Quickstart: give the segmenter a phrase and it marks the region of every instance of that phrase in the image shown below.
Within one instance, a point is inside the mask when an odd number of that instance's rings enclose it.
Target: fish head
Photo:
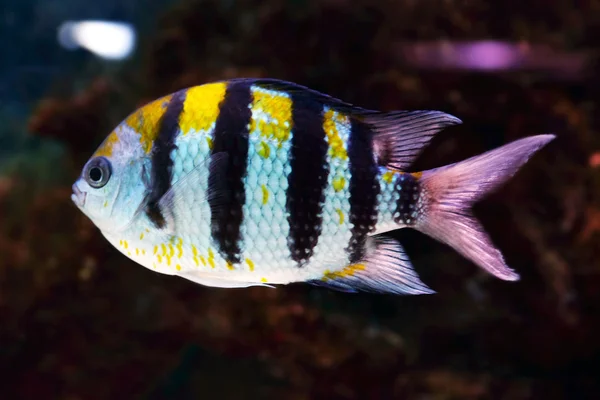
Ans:
[[[72,187],[73,191],[71,198],[75,205],[104,233],[121,232],[131,225],[139,215],[145,197],[151,161],[149,152],[145,151],[143,143],[140,139],[142,135],[135,129],[123,122],[112,132],[108,136],[82,168],[80,175]]]

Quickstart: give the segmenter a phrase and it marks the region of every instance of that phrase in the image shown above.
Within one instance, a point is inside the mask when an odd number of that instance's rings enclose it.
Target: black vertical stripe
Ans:
[[[221,162],[223,158],[212,157],[209,169],[209,191],[215,191],[219,193],[208,193],[208,200],[211,211],[211,229],[212,237],[215,242],[222,257],[230,263],[235,265],[241,261],[241,227],[243,219],[243,206],[246,199],[243,179],[246,174],[248,150],[248,126],[251,120],[251,110],[249,106],[252,100],[252,95],[250,89],[251,81],[235,81],[228,84],[224,99],[221,104],[219,113],[214,130],[212,154],[223,153],[227,154],[226,162]]]
[[[179,118],[182,111],[187,92],[186,90],[182,90],[174,93],[168,104],[166,109],[159,121],[158,128],[158,133],[152,148],[151,161],[151,177],[147,195],[145,212],[152,223],[159,229],[164,227],[166,222],[163,212],[158,205],[159,200],[166,194],[171,187],[173,162],[171,158],[171,153],[176,147],[175,142],[179,129]]]
[[[374,230],[377,220],[377,198],[380,188],[377,178],[378,168],[373,151],[372,133],[368,125],[355,118],[351,118],[351,129],[348,146],[348,150],[350,178],[349,188],[350,198],[350,213],[349,220],[352,225],[350,242],[347,249],[350,254],[350,263],[357,263],[364,257],[365,247],[365,240],[368,234]]]
[[[409,173],[401,173],[396,176],[394,189],[399,195],[399,196],[394,213],[394,221],[399,224],[410,225],[414,224],[416,216],[412,214],[415,212],[420,190],[420,185],[417,179]]]
[[[324,118],[322,104],[306,96],[292,94],[292,115],[293,125],[289,159],[291,171],[288,177],[288,188],[286,194],[286,208],[289,214],[288,219],[289,227],[288,246],[292,259],[302,267],[312,256],[322,230],[322,210],[325,200],[325,191],[329,169],[326,157],[328,148],[326,140],[326,134],[323,127]]]

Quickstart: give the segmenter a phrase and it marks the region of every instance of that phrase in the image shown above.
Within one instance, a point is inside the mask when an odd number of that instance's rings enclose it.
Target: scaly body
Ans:
[[[440,185],[437,173],[407,173],[406,169],[433,134],[446,126],[461,122],[453,116],[439,112],[401,112],[383,113],[361,109],[294,84],[272,80],[240,79],[188,88],[154,101],[133,113],[114,130],[96,152],[84,170],[84,179],[100,158],[116,169],[130,171],[117,188],[104,189],[102,207],[111,211],[101,218],[85,208],[84,189],[76,185],[74,200],[98,225],[107,239],[124,254],[145,267],[164,274],[177,275],[208,286],[231,287],[298,282],[317,283],[344,290],[361,289],[415,294],[432,292],[416,276],[399,243],[385,236],[386,232],[406,227],[414,227],[446,242],[473,260],[466,247],[458,248],[428,223],[430,211],[443,202],[436,194],[442,193],[446,182]],[[510,171],[499,177],[505,179],[536,149],[552,138],[539,136],[538,141],[525,148],[522,157],[508,165]],[[514,279],[514,273],[504,266],[496,275],[506,279]],[[482,266],[492,272],[500,265]]]

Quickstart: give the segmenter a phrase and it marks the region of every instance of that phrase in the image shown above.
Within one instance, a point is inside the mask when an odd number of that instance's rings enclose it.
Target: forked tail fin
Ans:
[[[529,137],[515,141],[485,153],[457,163],[426,171],[421,178],[423,207],[421,216],[414,227],[420,231],[448,245],[465,257],[500,279],[514,281],[519,279],[519,275],[506,265],[501,252],[494,246],[489,237],[472,213],[471,208],[474,203],[512,177],[529,159],[534,153],[556,137],[553,135],[548,134]]]

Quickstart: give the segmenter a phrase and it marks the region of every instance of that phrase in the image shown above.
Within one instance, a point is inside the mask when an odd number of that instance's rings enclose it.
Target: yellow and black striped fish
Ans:
[[[235,79],[183,89],[141,107],[118,125],[91,157],[73,187],[72,201],[91,219],[111,244],[137,263],[164,274],[177,275],[207,286],[230,287],[307,282],[340,290],[416,294],[433,293],[416,274],[400,243],[387,234],[392,231],[410,226],[443,242],[498,278],[511,281],[520,278],[506,263],[470,211],[472,204],[511,177],[538,150],[555,137],[551,134],[528,137],[459,163],[417,173],[405,172],[430,139],[442,128],[462,122],[457,117],[438,111],[401,111],[383,112],[360,108],[305,87],[273,79]]]

